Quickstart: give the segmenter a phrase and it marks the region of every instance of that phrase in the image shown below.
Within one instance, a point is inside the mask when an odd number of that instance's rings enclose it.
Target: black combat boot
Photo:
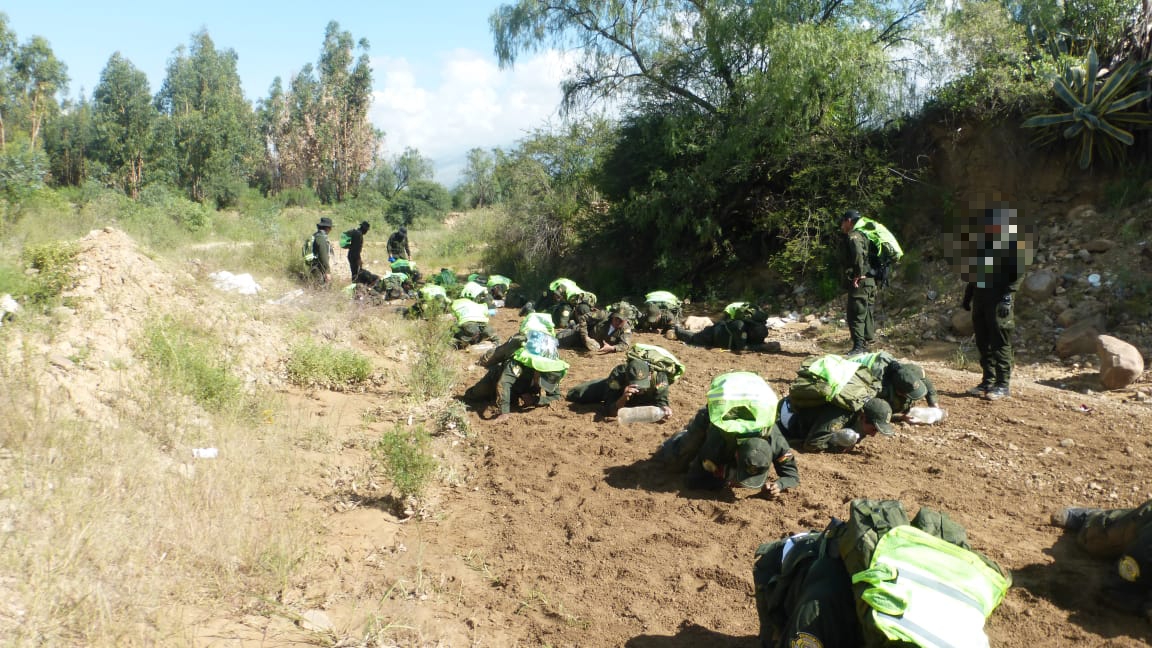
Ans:
[[[1083,527],[1089,514],[1095,510],[1088,508],[1069,507],[1061,510],[1051,515],[1051,525],[1070,530],[1078,530]]]

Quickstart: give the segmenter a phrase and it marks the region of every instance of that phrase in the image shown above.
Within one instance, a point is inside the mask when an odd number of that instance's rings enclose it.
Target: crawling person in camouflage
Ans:
[[[858,412],[849,411],[830,403],[814,407],[799,408],[794,405],[789,397],[780,401],[780,410],[776,418],[775,427],[782,436],[805,451],[844,452],[856,447],[862,441],[877,434],[890,436],[895,433],[890,423],[892,414],[891,406],[881,398],[869,399]]]
[[[614,418],[620,408],[649,405],[661,408],[664,413],[663,422],[673,414],[669,399],[669,387],[684,373],[684,366],[667,350],[657,346],[638,344],[629,351],[627,361],[615,367],[606,378],[584,382],[570,389],[565,397],[568,401],[587,404],[602,403],[601,416]]]
[[[852,356],[847,359],[868,367],[881,386],[877,396],[887,402],[891,407],[893,414],[893,420],[903,420],[919,400],[924,399],[929,407],[939,407],[937,391],[922,366],[914,363],[900,361],[887,352],[880,351]]]
[[[602,318],[597,318],[593,315],[586,318],[572,327],[557,334],[562,348],[583,348],[589,352],[602,354],[627,351],[631,345],[631,329],[629,319],[632,311],[630,306],[617,304],[614,309]]]
[[[682,312],[682,303],[673,293],[666,291],[655,291],[646,294],[641,314],[635,321],[633,327],[636,332],[655,332],[664,333],[679,326],[681,322]]]
[[[516,344],[498,347],[512,352],[501,360],[496,360],[497,353],[486,358],[489,367],[484,377],[464,393],[464,399],[471,402],[489,401],[495,398],[500,413],[493,421],[500,422],[508,420],[515,399],[524,407],[545,406],[560,398],[560,384],[568,369],[568,364],[558,358],[558,345],[555,337],[551,334],[550,321],[538,314],[529,314],[522,323],[520,332],[521,338]]]
[[[794,455],[788,443],[774,427],[777,404],[776,394],[759,375],[749,372],[732,372],[717,376],[710,384],[706,406],[699,411],[686,428],[669,438],[656,453],[656,458],[676,470],[687,472],[685,483],[688,488],[714,490],[730,487],[752,488],[767,498],[774,498],[799,484],[799,475]],[[768,479],[770,468],[775,470],[778,479],[774,482]]]
[[[726,306],[720,320],[705,329],[694,333],[676,325],[673,329],[675,338],[687,344],[724,349],[739,353],[749,349],[772,351],[779,351],[778,343],[766,344],[768,315],[766,311],[748,302],[734,302]]]
[[[1093,556],[1116,561],[1116,568],[1107,579],[1102,592],[1104,600],[1113,607],[1122,611],[1142,615],[1152,622],[1152,499],[1135,508],[1109,509],[1081,508],[1066,508],[1051,515],[1051,524],[1076,533],[1076,541],[1080,547]]]
[[[459,298],[451,302],[449,309],[455,317],[456,323],[452,332],[452,339],[457,348],[462,349],[481,342],[490,341],[496,344],[500,344],[500,338],[489,325],[488,308],[467,298]]]

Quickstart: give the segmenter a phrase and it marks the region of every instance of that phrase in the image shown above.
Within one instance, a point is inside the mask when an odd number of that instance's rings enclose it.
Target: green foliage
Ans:
[[[310,341],[306,341],[291,348],[287,364],[288,379],[296,385],[320,387],[336,390],[356,385],[364,382],[371,376],[371,361],[365,356],[349,349],[340,349]]]
[[[47,159],[35,149],[29,147],[28,142],[18,139],[7,144],[0,152],[0,196],[12,203],[19,204],[31,194],[44,186],[44,178],[48,170]]]
[[[138,353],[153,369],[159,377],[210,411],[216,412],[237,411],[245,400],[241,380],[235,376],[220,347],[218,340],[211,334],[170,317],[149,322],[144,330]]]
[[[401,498],[418,497],[423,493],[437,468],[437,463],[429,450],[430,441],[429,436],[420,425],[409,429],[397,426],[393,430],[384,433],[372,450],[374,458],[391,481]]]
[[[37,271],[36,275],[28,282],[27,295],[31,302],[42,305],[50,303],[58,299],[63,291],[72,287],[76,278],[75,258],[78,251],[74,243],[57,241],[38,245],[32,245],[25,247],[22,253],[22,259],[28,267]]]
[[[457,371],[452,356],[454,352],[450,341],[452,324],[442,318],[427,319],[415,322],[413,340],[416,346],[416,359],[411,368],[407,382],[410,392],[421,402],[449,395],[455,384]]]
[[[1152,68],[1152,61],[1128,61],[1106,74],[1101,74],[1095,50],[1090,48],[1084,65],[1068,66],[1062,78],[1053,79],[1053,89],[1056,95],[1071,111],[1063,113],[1035,115],[1021,124],[1025,127],[1043,129],[1042,140],[1055,141],[1058,133],[1063,139],[1078,141],[1078,164],[1081,169],[1087,169],[1097,155],[1117,162],[1124,154],[1122,147],[1131,147],[1135,140],[1130,129],[1152,127],[1152,114],[1140,106],[1152,95],[1152,90],[1136,90],[1137,85],[1147,82],[1147,71]]]
[[[110,175],[109,181],[132,197],[137,197],[143,184],[145,159],[151,146],[154,127],[158,114],[152,103],[146,75],[117,51],[110,58],[93,93],[93,125],[96,141],[92,157],[105,165]]]
[[[433,181],[420,180],[413,182],[405,189],[397,194],[388,207],[387,216],[388,222],[394,225],[410,225],[441,220],[451,207],[451,196],[443,186]]]
[[[1036,108],[1046,92],[1045,76],[1056,70],[1056,59],[1038,55],[1035,46],[1024,36],[1028,26],[1019,23],[1000,0],[976,0],[958,5],[944,16],[942,40],[945,68],[953,75],[932,94],[929,106],[955,115],[978,120],[993,120]]]

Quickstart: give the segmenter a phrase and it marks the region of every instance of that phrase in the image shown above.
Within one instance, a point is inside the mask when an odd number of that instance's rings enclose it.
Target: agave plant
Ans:
[[[1042,139],[1054,140],[1061,129],[1063,138],[1069,140],[1079,137],[1079,167],[1084,170],[1092,163],[1094,150],[1112,159],[1118,159],[1122,152],[1121,145],[1130,146],[1134,143],[1133,129],[1152,126],[1152,113],[1139,105],[1152,96],[1152,90],[1135,90],[1137,84],[1148,81],[1146,72],[1152,67],[1152,61],[1128,61],[1112,71],[1100,70],[1095,48],[1090,48],[1084,66],[1069,66],[1061,77],[1054,80],[1053,89],[1057,96],[1071,108],[1071,112],[1035,115],[1021,125],[1030,128],[1043,128],[1049,131]]]

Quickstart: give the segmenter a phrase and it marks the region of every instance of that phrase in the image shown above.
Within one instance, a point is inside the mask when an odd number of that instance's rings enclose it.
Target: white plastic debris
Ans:
[[[218,455],[218,449],[214,447],[208,447],[206,448],[193,448],[192,453],[194,458],[209,459],[216,458]]]
[[[911,407],[907,417],[908,422],[913,424],[930,425],[943,421],[947,415],[946,411],[938,407]]]
[[[222,270],[210,274],[209,278],[213,281],[213,285],[216,289],[228,292],[237,292],[244,295],[253,295],[258,293],[261,289],[252,276],[247,273],[236,275],[228,271]]]

